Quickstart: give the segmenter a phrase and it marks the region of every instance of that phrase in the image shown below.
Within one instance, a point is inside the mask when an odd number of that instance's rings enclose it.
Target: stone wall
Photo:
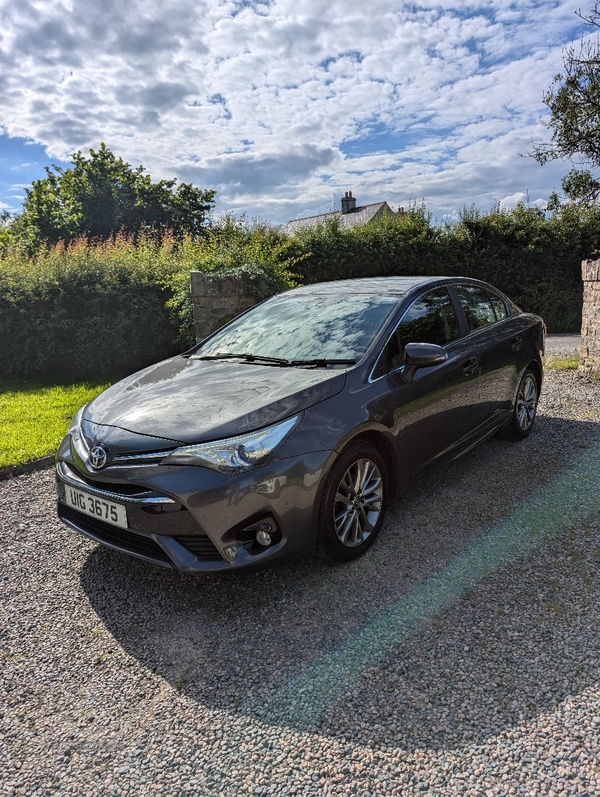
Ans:
[[[580,370],[589,373],[600,373],[600,260],[586,260],[582,262],[583,294],[583,302],[580,357]]]
[[[201,272],[193,271],[191,275],[191,291],[194,308],[194,317],[196,340],[200,341],[230,320],[256,303],[255,299],[250,296],[247,286],[238,276],[229,276],[215,277],[206,275]]]

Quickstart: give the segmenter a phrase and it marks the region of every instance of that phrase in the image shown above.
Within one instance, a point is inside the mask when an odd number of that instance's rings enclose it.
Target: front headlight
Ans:
[[[81,436],[81,431],[80,427],[82,419],[83,411],[86,405],[84,405],[76,413],[71,420],[70,426],[67,432],[70,434],[74,441],[78,441]]]
[[[207,467],[229,476],[248,471],[265,463],[273,457],[278,447],[296,424],[299,416],[295,416],[282,422],[258,431],[226,439],[178,448],[160,463],[166,465],[191,465]]]

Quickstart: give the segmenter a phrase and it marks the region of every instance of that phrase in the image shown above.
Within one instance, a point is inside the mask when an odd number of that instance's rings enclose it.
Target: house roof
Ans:
[[[363,225],[371,221],[379,214],[394,213],[385,201],[357,207],[345,214],[340,210],[308,217],[292,220],[287,223],[283,228],[283,232],[293,235],[303,229],[315,226],[319,224],[323,224],[331,219],[339,219],[341,226],[347,228]]]

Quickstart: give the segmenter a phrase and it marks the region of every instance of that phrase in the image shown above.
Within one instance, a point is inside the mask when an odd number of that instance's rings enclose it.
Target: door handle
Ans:
[[[479,368],[478,358],[474,357],[466,361],[463,366],[463,372],[465,376],[472,376],[478,372]]]
[[[518,336],[512,340],[511,347],[512,351],[515,352],[519,351],[522,347],[523,343],[523,340],[521,336]]]

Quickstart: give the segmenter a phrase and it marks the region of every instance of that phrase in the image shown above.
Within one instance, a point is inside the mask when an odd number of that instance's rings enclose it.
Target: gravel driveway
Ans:
[[[546,338],[545,354],[551,357],[568,357],[578,355],[582,337],[578,334],[568,333],[548,334]]]
[[[10,795],[396,795],[600,794],[600,386],[569,372],[548,372],[539,418],[531,438],[519,445],[494,438],[440,474],[426,479],[393,508],[376,545],[362,560],[336,568],[314,559],[254,575],[185,577],[98,547],[65,528],[55,519],[52,469],[0,482],[0,685],[0,795]]]

